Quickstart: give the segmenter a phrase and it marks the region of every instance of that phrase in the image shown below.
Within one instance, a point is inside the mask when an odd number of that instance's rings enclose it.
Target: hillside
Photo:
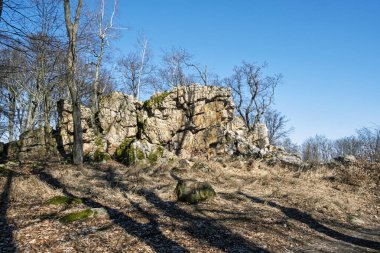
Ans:
[[[380,222],[379,167],[362,169],[359,165],[345,166],[309,168],[305,171],[277,166],[269,166],[265,160],[227,158],[223,160],[182,160],[147,166],[138,165],[130,167],[111,161],[104,163],[89,163],[79,168],[59,161],[19,164],[9,163],[1,168],[0,186],[1,191],[0,236],[0,252],[46,252],[329,252],[378,252],[380,248]],[[177,202],[174,192],[177,180],[189,178],[209,182],[216,191],[214,198],[195,205]],[[63,223],[61,219],[66,213],[98,207],[96,216],[70,223]],[[47,204],[55,196],[65,196],[82,199],[59,205]]]

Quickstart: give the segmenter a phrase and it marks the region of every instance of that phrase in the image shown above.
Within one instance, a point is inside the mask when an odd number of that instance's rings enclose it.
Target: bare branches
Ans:
[[[119,70],[123,77],[123,81],[127,92],[131,94],[136,98],[139,99],[142,88],[145,88],[149,85],[153,85],[154,81],[155,66],[151,64],[151,55],[148,41],[146,37],[142,37],[137,40],[138,47],[135,51],[130,53],[119,61]]]
[[[258,66],[243,61],[242,65],[234,68],[234,74],[229,79],[225,81],[232,91],[236,105],[235,108],[244,121],[247,128],[252,131],[261,120],[262,115],[268,110],[274,99],[275,89],[281,80],[281,75],[262,77],[262,73],[265,65]]]
[[[264,114],[264,122],[267,127],[268,131],[268,136],[270,144],[274,145],[278,145],[279,144],[288,137],[289,133],[290,133],[295,129],[293,128],[287,128],[286,125],[288,121],[288,120],[285,115],[283,115],[279,112],[275,110],[267,110]]]

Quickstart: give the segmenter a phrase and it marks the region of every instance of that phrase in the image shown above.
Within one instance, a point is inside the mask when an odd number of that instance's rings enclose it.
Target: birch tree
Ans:
[[[137,99],[140,99],[141,90],[151,84],[153,84],[153,75],[155,71],[155,66],[151,64],[151,52],[149,47],[149,43],[147,38],[143,36],[140,36],[137,41],[137,47],[135,51],[130,53],[126,56],[120,59],[119,64],[119,70],[123,77],[123,81],[127,92]]]
[[[93,50],[93,53],[96,58],[94,77],[92,88],[92,101],[91,105],[92,117],[92,123],[95,133],[98,133],[97,121],[97,117],[99,109],[99,96],[101,93],[99,90],[100,70],[104,55],[106,46],[108,44],[108,40],[113,29],[116,29],[113,24],[113,20],[116,12],[117,0],[114,1],[113,9],[109,19],[105,18],[105,1],[101,0],[100,7],[100,11],[98,15],[97,22],[97,32],[96,36],[98,41],[98,48]]]

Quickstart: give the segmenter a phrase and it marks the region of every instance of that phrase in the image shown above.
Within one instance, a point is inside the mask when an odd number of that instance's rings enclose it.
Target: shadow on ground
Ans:
[[[9,200],[10,190],[12,185],[12,181],[14,176],[14,172],[9,172],[7,176],[7,179],[1,195],[0,196],[0,252],[16,252],[16,246],[13,237],[13,228],[9,223],[7,217],[7,212],[9,205]]]
[[[232,232],[223,226],[216,223],[216,221],[211,219],[193,215],[181,209],[173,202],[167,202],[158,197],[155,193],[145,190],[141,190],[137,193],[142,196],[158,210],[168,216],[186,224],[182,229],[190,236],[212,247],[228,252],[268,252],[248,241],[239,235]],[[161,232],[159,223],[157,220],[157,215],[149,213],[140,207],[139,203],[130,201],[131,205],[141,214],[147,218],[149,222],[143,224],[138,222],[127,215],[119,211],[88,198],[82,198],[87,206],[94,208],[102,207],[107,211],[110,218],[113,222],[124,229],[126,233],[133,235],[143,241],[148,245],[156,252],[189,252],[189,250],[179,244],[174,240],[166,236]],[[71,197],[79,197],[72,194],[64,185],[45,170],[34,171],[39,178],[53,187],[62,189],[63,193]],[[128,186],[124,184],[115,182],[115,175],[109,174],[106,178],[110,186],[119,188],[128,193]]]
[[[271,207],[276,208],[289,218],[296,220],[306,225],[315,231],[323,234],[337,240],[354,245],[380,251],[380,243],[373,241],[359,238],[347,235],[327,227],[316,220],[310,215],[299,210],[295,208],[291,208],[282,206],[274,202],[270,201],[266,201],[260,198],[248,195],[244,193],[240,192],[239,194],[247,198],[253,202],[259,204],[265,204]]]

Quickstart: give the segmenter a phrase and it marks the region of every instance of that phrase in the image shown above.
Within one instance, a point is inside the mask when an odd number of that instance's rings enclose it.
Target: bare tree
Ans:
[[[124,79],[124,83],[127,89],[127,92],[132,94],[133,97],[139,99],[142,87],[143,88],[153,84],[153,75],[155,70],[155,66],[151,62],[151,52],[146,37],[139,37],[137,43],[137,48],[135,52],[130,53],[119,61],[119,69]]]
[[[300,147],[295,143],[293,143],[291,139],[287,137],[288,138],[285,138],[278,143],[278,145],[284,148],[287,152],[292,153],[299,153],[300,151]]]
[[[176,87],[189,84],[193,82],[192,78],[186,74],[186,67],[187,69],[192,58],[192,56],[185,49],[181,48],[174,48],[174,46],[171,50],[165,51],[162,60],[162,66],[159,70],[159,75],[161,79],[161,85],[160,89]]]
[[[345,137],[335,140],[333,144],[337,155],[341,156],[350,155],[357,157],[361,155],[362,146],[362,142],[355,136],[348,136],[350,137]]]
[[[6,110],[3,112],[8,120],[7,124],[8,128],[8,138],[10,142],[17,138],[21,133],[33,127],[37,117],[36,108],[33,104],[34,98],[38,96],[38,92],[35,91],[35,82],[33,82],[33,72],[28,69],[28,62],[24,54],[16,50],[10,49],[5,49],[1,51],[1,63],[6,67],[2,70],[7,74],[3,79],[1,94],[1,100],[5,102],[5,106]]]
[[[235,109],[244,121],[245,124],[249,131],[253,131],[258,123],[260,122],[263,115],[268,110],[274,99],[275,89],[280,82],[282,76],[279,74],[272,76],[263,77],[263,69],[266,65],[257,66],[251,63],[243,62],[242,65],[234,68],[234,74],[229,78],[224,81],[227,86],[231,88],[235,103]]]
[[[69,88],[72,103],[74,131],[74,141],[72,150],[73,158],[73,163],[79,165],[83,163],[83,139],[82,134],[81,119],[80,98],[78,95],[78,88],[75,81],[76,66],[77,58],[76,47],[77,35],[82,4],[82,0],[78,0],[74,17],[74,21],[72,21],[70,4],[70,0],[63,0],[64,5],[65,19],[68,41],[67,60],[66,58],[67,70],[67,84]]]
[[[270,144],[274,145],[278,145],[282,140],[287,138],[289,134],[290,133],[295,129],[293,128],[287,128],[286,125],[287,124],[289,120],[287,119],[285,115],[281,114],[279,111],[275,110],[267,110],[264,114],[264,122],[268,129],[268,136]]]
[[[114,17],[116,12],[117,0],[114,0],[113,10],[108,20],[105,16],[105,0],[101,0],[100,8],[100,12],[98,13],[97,24],[97,31],[96,35],[98,42],[98,50],[93,49],[93,53],[96,58],[94,78],[92,86],[92,101],[91,105],[92,115],[92,123],[95,133],[98,133],[97,121],[97,117],[99,109],[99,95],[101,95],[99,88],[100,74],[100,70],[105,51],[105,48],[108,43],[108,40],[113,29],[115,29],[113,22]]]
[[[307,162],[326,162],[335,157],[335,155],[333,145],[331,141],[324,136],[319,135],[315,135],[317,136],[309,138],[302,144],[301,151],[303,160]]]
[[[380,160],[380,127],[376,126],[371,128],[369,127],[364,127],[358,130],[357,131],[357,137],[359,140],[361,144],[361,157],[362,157],[367,160],[372,161]]]

